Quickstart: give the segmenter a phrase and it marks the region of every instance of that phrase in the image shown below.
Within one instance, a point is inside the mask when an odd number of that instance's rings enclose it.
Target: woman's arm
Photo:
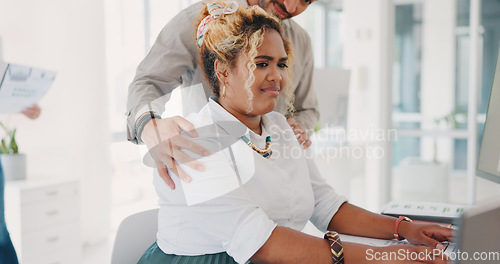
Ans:
[[[290,228],[277,226],[274,230],[269,238],[266,242],[253,256],[250,261],[254,263],[299,263],[332,264],[332,256],[330,252],[330,247],[328,241],[324,239],[308,235]]]
[[[394,227],[396,218],[373,213],[348,203],[344,203],[331,220],[327,230],[334,230],[340,233],[353,235],[385,239],[394,239]],[[401,236],[414,244],[424,245],[433,248],[444,249],[444,246],[439,242],[446,241],[450,241],[455,233],[451,229],[432,224],[419,224],[402,221],[399,226],[398,231]]]
[[[270,237],[266,242],[253,256],[250,260],[254,263],[277,263],[330,264],[332,263],[332,255],[329,244],[327,240],[305,234],[289,228],[277,226]],[[446,263],[442,258],[442,254],[429,248],[410,245],[400,245],[384,247],[374,247],[355,243],[343,242],[344,262],[346,264],[373,263],[433,263],[437,264]]]
[[[396,219],[392,217],[376,214],[351,204],[346,202],[339,209],[329,223],[328,230],[351,235],[387,239],[393,239],[393,229]],[[405,224],[401,223],[401,227]]]

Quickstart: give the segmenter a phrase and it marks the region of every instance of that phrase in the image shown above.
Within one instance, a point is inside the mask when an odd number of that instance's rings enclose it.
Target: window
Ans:
[[[422,39],[422,3],[413,3],[409,4],[395,5],[395,27],[394,48],[393,81],[393,127],[398,129],[419,130],[421,127],[421,103],[420,99],[421,81]],[[394,143],[393,148],[393,165],[397,165],[404,159],[408,157],[420,157],[421,153],[420,149],[421,141],[420,137],[409,136],[401,138]]]
[[[419,1],[404,2],[395,6],[396,13],[395,26],[395,52],[393,70],[393,113],[394,127],[399,129],[424,130],[436,130],[430,124],[425,127],[421,124],[429,117],[422,114],[422,104],[432,98],[422,98],[422,54],[426,52],[422,47],[422,36],[425,31],[422,20],[424,3]],[[454,114],[466,113],[468,105],[469,39],[469,16],[470,0],[457,0],[456,7],[455,45],[446,48],[455,50],[455,58],[454,89],[446,94],[455,98],[451,105],[449,113]],[[482,5],[482,65],[482,77],[479,110],[479,120],[484,120],[484,116],[487,106],[500,39],[500,28],[496,25],[500,24],[500,2],[493,0],[483,0]],[[393,164],[397,165],[402,158],[408,156],[420,155],[418,149],[426,148],[418,137],[405,137],[405,141],[399,141],[395,143]],[[453,139],[453,146],[449,152],[452,156],[450,160],[455,170],[466,170],[467,140],[463,136]],[[467,129],[467,123],[465,118],[458,118],[458,127],[453,129],[463,130]],[[479,128],[481,133],[483,124],[479,122]]]
[[[487,109],[496,62],[497,57],[500,44],[500,14],[500,2],[495,0],[483,0],[481,11],[481,39],[482,61],[481,65],[482,71],[480,91],[479,97],[478,122],[479,135],[478,144],[481,140],[484,126],[485,114]],[[469,32],[470,0],[458,0],[457,5],[457,32],[456,41],[457,49],[456,58],[457,62],[456,75],[456,86],[455,103],[457,109],[468,109],[468,84],[469,74],[468,70],[469,60]],[[463,139],[457,139],[454,143],[455,152],[454,159],[454,169],[459,170],[466,170],[467,146],[467,140]],[[461,128],[467,128],[467,121],[460,124]]]
[[[466,174],[468,158],[467,154],[468,132],[467,115],[469,104],[469,88],[470,10],[471,0],[442,1],[398,0],[395,5],[395,49],[393,71],[393,126],[398,129],[398,141],[394,143],[393,166],[398,167],[403,159],[413,156],[424,162],[438,161],[434,164],[448,164],[450,179],[450,198],[452,202],[465,202],[462,195],[465,191],[465,180],[462,176]],[[481,0],[480,23],[480,81],[478,113],[478,144],[480,142],[500,41],[500,2],[496,0]]]
[[[343,43],[342,34],[343,17],[342,14],[342,1],[337,0],[327,1],[319,0],[310,5],[306,11],[293,19],[299,24],[308,32],[312,40],[315,63],[315,68],[342,68],[343,51],[342,48]]]
[[[110,145],[114,171],[114,176],[112,180],[112,228],[116,228],[123,217],[140,210],[155,206],[157,198],[152,182],[153,168],[146,167],[143,162],[143,158],[147,151],[146,147],[133,145],[126,140],[126,104],[128,88],[134,77],[136,68],[152,46],[157,36],[166,23],[180,11],[196,1],[192,0],[170,0],[166,1],[154,0],[135,1],[131,0],[106,0],[105,4],[108,84],[109,90],[110,124],[114,142]]]

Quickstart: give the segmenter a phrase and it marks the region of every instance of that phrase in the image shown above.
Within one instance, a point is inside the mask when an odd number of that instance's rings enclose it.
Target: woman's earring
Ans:
[[[226,86],[224,83],[222,90],[222,98],[225,98]]]

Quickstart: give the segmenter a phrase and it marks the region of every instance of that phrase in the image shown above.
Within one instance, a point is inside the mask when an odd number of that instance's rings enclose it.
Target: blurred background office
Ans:
[[[471,204],[500,194],[500,186],[473,176],[500,40],[500,0],[318,0],[295,20],[310,33],[314,49],[315,65],[319,72],[315,85],[324,117],[317,128],[314,145],[310,151],[327,180],[354,203],[378,211],[391,199],[404,199]],[[191,0],[103,0],[71,1],[0,0],[0,45],[4,61],[55,70],[58,76],[52,88],[39,104],[44,110],[44,115],[34,123],[19,117],[2,115],[0,119],[18,127],[18,143],[29,157],[28,179],[63,178],[79,178],[83,258],[82,263],[109,263],[110,242],[121,219],[134,212],[156,207],[156,197],[152,184],[152,169],[143,165],[142,159],[145,149],[126,142],[125,107],[128,86],[134,75],[136,67],[148,51],[162,27],[181,10],[197,1]],[[175,115],[183,100],[175,91],[168,107]],[[332,90],[345,91],[342,95],[327,96]],[[328,76],[341,76],[342,80],[328,79]]]

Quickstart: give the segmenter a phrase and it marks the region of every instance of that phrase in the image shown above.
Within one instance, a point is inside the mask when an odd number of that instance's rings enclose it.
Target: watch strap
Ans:
[[[146,124],[151,120],[156,118],[157,119],[161,119],[161,116],[152,111],[148,111],[141,115],[137,121],[136,122],[136,137],[139,143],[142,144],[144,143],[141,138],[142,133]]]

